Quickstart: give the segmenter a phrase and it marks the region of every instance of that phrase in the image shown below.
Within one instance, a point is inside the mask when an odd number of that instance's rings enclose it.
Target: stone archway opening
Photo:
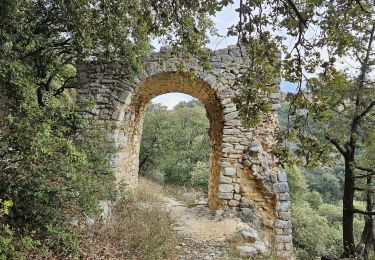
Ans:
[[[139,162],[139,176],[143,176],[164,185],[177,185],[177,187],[190,188],[197,191],[196,196],[207,196],[208,186],[209,157],[211,153],[211,141],[208,135],[209,123],[207,116],[207,112],[203,104],[195,98],[189,95],[178,92],[171,92],[169,93],[160,95],[154,98],[148,103],[143,123]]]
[[[142,132],[145,113],[149,103],[154,97],[171,92],[180,92],[191,96],[199,100],[204,106],[206,110],[206,115],[209,121],[209,125],[208,133],[211,144],[211,149],[209,167],[208,206],[212,209],[217,209],[223,206],[219,197],[219,190],[222,153],[222,139],[224,123],[224,116],[223,109],[214,89],[201,79],[192,76],[187,73],[175,72],[168,72],[155,75],[145,79],[138,87],[135,91],[129,104],[122,113],[123,118],[121,121],[123,130],[127,134],[123,149],[126,170],[126,182],[131,182],[133,187],[137,185],[139,166],[139,156]]]

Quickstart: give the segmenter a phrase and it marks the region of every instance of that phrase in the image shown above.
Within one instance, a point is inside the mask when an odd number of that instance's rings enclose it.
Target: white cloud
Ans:
[[[189,101],[195,99],[192,96],[181,93],[172,92],[174,93],[169,93],[158,96],[152,99],[152,102],[155,103],[159,103],[163,105],[168,107],[168,109],[173,109],[174,105],[175,106],[182,101]]]

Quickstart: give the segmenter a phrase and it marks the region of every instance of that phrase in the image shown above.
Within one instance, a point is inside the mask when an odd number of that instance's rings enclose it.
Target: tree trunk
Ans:
[[[343,238],[344,252],[342,257],[355,257],[355,250],[353,228],[353,224],[354,214],[353,210],[354,208],[353,204],[355,188],[354,187],[354,176],[351,164],[354,158],[354,155],[350,155],[345,157],[345,181],[343,199],[343,214],[342,218],[343,230]]]
[[[366,216],[365,217],[365,225],[361,236],[361,240],[359,246],[358,244],[357,249],[358,259],[367,260],[368,260],[371,247],[373,244],[375,240],[374,239],[374,223],[372,215],[368,215]],[[372,184],[372,177],[368,175],[367,180],[367,184],[366,205],[366,211],[371,213],[373,209],[372,192],[369,190]]]
[[[144,175],[143,171],[141,171],[141,170],[143,166],[147,161],[149,157],[149,154],[147,154],[142,160],[139,165],[138,171],[139,169],[139,175],[140,173],[143,177]]]
[[[365,224],[361,237],[361,241],[357,247],[357,259],[366,260],[370,259],[369,258],[369,254],[374,240],[373,239],[373,222],[372,217],[366,215]]]

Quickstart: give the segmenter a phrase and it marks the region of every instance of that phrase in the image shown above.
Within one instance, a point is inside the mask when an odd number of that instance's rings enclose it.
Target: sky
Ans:
[[[228,27],[238,22],[238,13],[234,11],[238,5],[239,7],[239,0],[234,1],[235,4],[229,5],[222,10],[213,17],[212,18],[221,37],[215,36],[210,36],[210,43],[208,47],[213,50],[226,48],[237,43],[237,37],[232,36],[228,38],[226,35]],[[181,101],[188,101],[194,99],[194,98],[188,95],[180,93],[168,93],[157,97],[152,100],[153,103],[160,103],[165,106],[171,109]],[[281,81],[280,89],[285,92],[292,92],[296,90],[296,85],[285,81]],[[153,46],[159,51],[160,45],[157,40],[153,40]]]

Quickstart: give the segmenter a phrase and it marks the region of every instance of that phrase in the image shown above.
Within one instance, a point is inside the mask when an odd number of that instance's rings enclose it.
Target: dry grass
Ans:
[[[170,220],[166,214],[155,207],[145,208],[140,208],[133,204],[127,204],[118,209],[115,215],[108,224],[101,235],[101,241],[106,241],[105,243],[115,249],[115,254],[118,259],[134,258],[139,259],[173,259],[173,250],[175,249],[173,228],[171,226]]]
[[[146,178],[140,178],[138,188],[134,194],[125,195],[116,205],[111,218],[106,225],[94,224],[87,233],[81,255],[81,259],[177,259],[177,254],[176,249],[179,239],[173,229],[173,223],[166,213],[160,208],[160,204],[164,202],[166,196],[172,196],[188,204],[193,204],[202,197],[204,197],[204,193],[191,188],[187,188],[172,186],[164,186]]]
[[[139,184],[136,190],[135,195],[135,196],[138,201],[150,203],[163,203],[166,192],[165,188],[157,183],[153,181],[146,178],[141,178],[140,176],[139,180]]]
[[[138,201],[152,203],[164,203],[164,197],[171,196],[189,205],[194,204],[202,198],[206,197],[205,196],[204,192],[191,187],[187,187],[179,186],[168,184],[161,184],[152,180],[145,178],[139,178],[139,185],[136,191],[136,198]]]
[[[169,195],[174,197],[178,200],[182,201],[189,205],[193,205],[194,204],[202,198],[206,197],[205,196],[204,192],[191,187],[186,187],[170,185],[166,185],[164,188],[166,194],[170,194]]]
[[[176,259],[176,252],[177,238],[173,230],[172,223],[166,212],[160,209],[159,203],[163,201],[163,193],[162,187],[148,180],[142,179],[138,190],[134,196],[124,196],[117,204],[113,212],[113,215],[107,224],[91,231],[91,237],[87,238],[84,247],[85,253],[81,255],[83,259]],[[137,203],[139,201],[144,203]]]

